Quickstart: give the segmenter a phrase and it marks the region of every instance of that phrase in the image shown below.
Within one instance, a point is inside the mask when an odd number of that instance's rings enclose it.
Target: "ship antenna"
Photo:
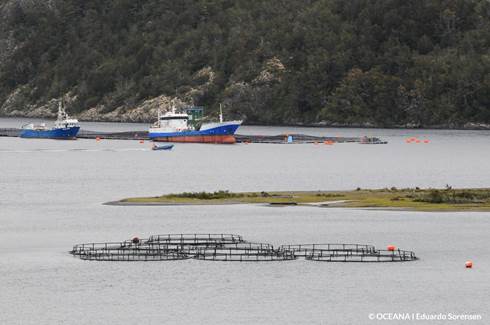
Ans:
[[[220,106],[220,112],[219,116],[220,120],[220,123],[223,123],[223,118],[222,107],[221,102],[219,106]]]

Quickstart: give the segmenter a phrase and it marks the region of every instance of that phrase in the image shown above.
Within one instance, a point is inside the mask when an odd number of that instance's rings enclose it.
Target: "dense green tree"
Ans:
[[[246,118],[247,123],[279,124],[284,123],[319,123],[395,126],[400,125],[461,125],[467,122],[490,123],[490,3],[485,0],[307,0],[301,1],[279,0],[107,0],[55,0],[48,2],[26,2],[10,0],[1,6],[0,44],[14,44],[12,52],[0,51],[0,107],[13,93],[17,94],[15,109],[28,109],[26,104],[39,105],[69,92],[76,98],[69,108],[77,113],[101,104],[107,113],[119,107],[130,108],[144,100],[161,95],[179,96],[214,110],[222,101],[234,115]],[[204,69],[212,69],[213,79],[199,73]]]

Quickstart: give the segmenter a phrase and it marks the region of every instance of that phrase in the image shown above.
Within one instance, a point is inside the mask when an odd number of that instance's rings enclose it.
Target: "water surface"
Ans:
[[[488,307],[490,253],[487,248],[490,226],[490,213],[432,213],[298,207],[273,208],[254,205],[165,207],[123,207],[105,206],[100,203],[125,197],[176,192],[225,189],[234,191],[315,190],[396,187],[443,187],[447,184],[457,187],[489,187],[490,131],[468,131],[242,127],[240,134],[270,134],[295,133],[348,136],[368,135],[379,136],[389,141],[388,145],[337,144],[333,145],[295,145],[243,144],[233,145],[177,144],[172,152],[152,152],[149,142],[94,140],[61,141],[0,138],[0,255],[0,324],[130,324],[134,323],[153,324],[367,324],[369,313],[387,312],[464,313],[482,314],[485,324],[489,318]],[[373,244],[382,248],[389,244],[415,251],[421,260],[409,263],[360,264],[311,262],[302,260],[270,263],[228,263],[190,260],[169,262],[127,263],[86,262],[73,258],[67,252],[75,242],[115,241],[154,233],[237,233],[250,240],[278,244],[313,242],[337,242]],[[85,129],[105,131],[146,129],[144,124],[83,123]],[[411,135],[430,140],[430,144],[407,144],[403,141]],[[12,127],[24,121],[0,118],[0,127]],[[475,262],[472,270],[465,269],[464,264],[469,258]]]

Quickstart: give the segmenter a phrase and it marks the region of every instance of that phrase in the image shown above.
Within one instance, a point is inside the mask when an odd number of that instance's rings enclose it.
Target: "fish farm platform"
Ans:
[[[366,138],[364,137],[323,137],[299,134],[264,135],[246,135],[236,134],[235,136],[237,143],[269,143],[274,144],[295,143],[299,144],[304,143],[323,143],[327,144],[340,143],[371,143],[375,144],[380,143],[387,143],[375,137]],[[78,132],[77,138],[86,139],[101,139],[124,140],[150,140],[147,131],[103,132],[83,130],[83,129]],[[19,137],[20,135],[21,129],[13,128],[0,128],[0,137]],[[290,138],[291,142],[288,142],[288,137]]]
[[[151,236],[147,239],[134,238],[120,242],[77,244],[69,253],[83,260],[108,261],[165,261],[189,259],[216,261],[258,262],[275,261],[287,261],[294,260],[300,257],[310,261],[335,262],[402,262],[418,260],[414,252],[396,249],[390,245],[387,250],[377,250],[373,245],[355,244],[306,244],[282,245],[275,249],[271,244],[248,242],[239,235],[229,234],[166,234]]]

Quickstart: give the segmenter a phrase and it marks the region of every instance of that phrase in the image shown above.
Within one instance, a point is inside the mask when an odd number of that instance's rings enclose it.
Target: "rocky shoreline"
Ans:
[[[136,123],[154,123],[159,105],[158,103],[164,102],[163,108],[170,107],[170,97],[161,96],[144,102],[135,108],[131,109],[127,109],[119,108],[109,113],[103,113],[103,108],[98,107],[92,108],[79,114],[72,115],[81,121],[90,122]],[[363,123],[332,123],[324,121],[313,123],[294,123],[272,124],[261,124],[249,123],[245,120],[243,125],[256,126],[300,127],[331,128],[396,129],[425,129],[448,130],[490,130],[490,124],[474,122],[467,122],[463,124],[456,124],[452,123],[448,124],[426,125],[411,124],[399,125],[377,125],[369,122]],[[0,114],[0,118],[42,118],[51,119],[56,118],[56,100],[47,104],[28,111],[13,111],[6,114]],[[187,105],[179,100],[177,107],[183,107]]]

